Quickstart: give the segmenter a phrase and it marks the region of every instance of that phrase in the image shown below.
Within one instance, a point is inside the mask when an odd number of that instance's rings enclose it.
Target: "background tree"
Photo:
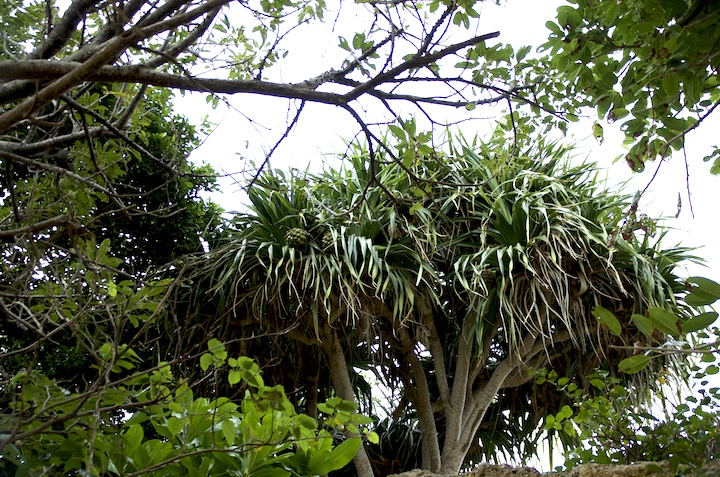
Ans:
[[[50,165],[59,159],[67,169],[57,165],[55,171],[9,162],[0,177],[9,188],[0,210],[1,221],[7,229],[0,232],[0,246],[3,256],[0,284],[0,314],[3,318],[0,339],[4,350],[12,353],[12,359],[7,355],[2,368],[11,375],[22,368],[39,366],[48,377],[83,387],[93,359],[93,339],[85,339],[65,323],[58,323],[46,313],[34,314],[32,295],[44,290],[54,296],[57,303],[49,308],[66,308],[70,318],[84,312],[79,304],[87,301],[86,291],[78,287],[84,276],[66,263],[78,260],[91,266],[108,267],[123,280],[157,279],[159,268],[189,253],[202,251],[201,236],[219,221],[217,206],[200,198],[198,193],[212,190],[216,181],[210,166],[195,166],[187,162],[187,154],[199,142],[195,128],[172,113],[167,91],[147,91],[145,102],[136,109],[135,116],[128,121],[128,140],[137,135],[144,151],[153,158],[144,157],[111,138],[100,137],[68,146],[23,149],[28,143],[18,141],[16,153],[32,155],[34,151]],[[93,127],[93,108],[101,110],[112,107],[118,97],[105,89],[105,94],[87,93],[82,99],[93,104],[88,108],[76,104],[79,119],[74,125]],[[112,264],[98,264],[97,253],[89,256],[84,253],[86,242],[100,243],[107,239],[99,255],[111,257]],[[106,177],[106,191],[113,190],[115,200],[90,185],[95,183],[82,177]],[[62,126],[71,134],[73,120],[69,119]],[[165,277],[177,276],[177,270],[165,270]],[[136,352],[145,359],[147,353],[136,348]]]
[[[214,250],[204,259],[226,317],[242,325],[228,327],[225,340],[242,340],[255,325],[322,351],[335,394],[347,400],[355,399],[351,368],[371,368],[387,388],[402,390],[391,405],[395,420],[407,405],[413,410],[404,418],[419,424],[423,469],[450,475],[477,460],[467,454],[500,421],[500,429],[535,427],[563,398],[533,384],[537,370],[546,366],[585,389],[593,388],[587,377],[599,366],[612,371],[633,352],[611,347],[647,339],[636,316],[654,322],[658,313],[675,317],[670,328],[649,329],[657,336],[681,334],[678,326],[691,320],[690,307],[682,301],[686,285],[674,272],[677,263],[690,257],[684,249],[664,250],[650,237],[656,232],[652,221],[625,221],[626,197],[602,190],[591,165],[571,167],[563,163],[567,150],[533,137],[534,144],[517,152],[501,128],[489,143],[450,143],[447,153],[428,147],[430,134],[417,131],[412,121],[390,129],[397,143],[392,155],[404,161],[371,162],[368,150],[357,148],[343,169],[286,177],[278,172],[259,176],[250,192],[251,212],[237,216],[227,244]],[[371,461],[361,450],[355,460],[359,475],[371,475]],[[652,367],[634,377],[647,384],[654,382]],[[516,117],[521,139],[532,123]],[[682,359],[663,363],[682,374]],[[306,388],[307,409],[314,394]],[[517,440],[504,443],[513,450]]]
[[[546,22],[551,33],[547,43],[541,48],[550,53],[540,60],[528,62],[526,82],[538,77],[546,78],[544,82],[537,82],[532,94],[541,104],[550,105],[577,114],[585,108],[594,108],[599,118],[611,122],[620,121],[629,150],[625,157],[632,171],[642,171],[648,161],[666,157],[684,147],[686,134],[698,127],[717,109],[720,93],[717,73],[720,66],[720,30],[716,27],[720,21],[720,4],[713,0],[647,0],[624,2],[578,0],[559,7],[556,20]],[[713,162],[709,172],[716,174],[720,171],[719,149],[714,145],[714,151],[703,160]],[[602,125],[595,123],[595,134],[602,138]]]

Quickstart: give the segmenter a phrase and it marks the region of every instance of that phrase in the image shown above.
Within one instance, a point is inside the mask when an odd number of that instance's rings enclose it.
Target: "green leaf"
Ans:
[[[702,277],[692,277],[687,280],[688,283],[695,285],[691,294],[697,290],[711,296],[715,297],[716,300],[720,298],[720,284],[712,280]]]
[[[516,54],[516,59],[518,62],[523,60],[527,54],[531,51],[531,47],[529,46],[524,46],[520,48],[519,48]]]
[[[627,374],[633,374],[638,372],[645,368],[649,364],[651,360],[650,356],[642,355],[636,355],[625,359],[620,362],[618,368],[623,372]]]
[[[317,428],[317,424],[316,420],[311,417],[304,414],[300,414],[296,417],[300,425],[305,428],[309,430],[314,430]]]
[[[357,404],[354,403],[350,401],[349,401],[344,400],[337,404],[336,409],[341,412],[350,413],[351,413],[355,412],[357,408]]]
[[[230,385],[234,385],[240,382],[242,375],[241,371],[231,370],[228,375],[228,381]]]
[[[551,31],[558,36],[564,36],[563,32],[559,26],[555,23],[551,21],[547,21],[545,25]]]
[[[682,324],[683,334],[693,333],[707,328],[715,322],[719,314],[715,312],[707,312],[693,317],[689,319]]]
[[[167,424],[167,428],[173,438],[181,431],[183,430],[186,422],[182,419],[173,416],[168,419]]]
[[[698,307],[710,305],[717,301],[717,297],[711,294],[701,290],[696,287],[683,299],[689,305],[693,307]]]
[[[224,346],[221,341],[218,340],[214,338],[213,338],[209,340],[207,344],[208,348],[211,353],[216,354],[222,350],[224,350]]]
[[[379,444],[379,435],[375,432],[374,431],[367,434],[367,440],[371,443],[376,445]]]
[[[290,471],[277,467],[263,467],[252,472],[252,477],[288,477],[292,475]]]
[[[677,75],[673,74],[668,74],[663,77],[662,82],[663,88],[668,97],[673,98],[679,93],[679,85]]]
[[[352,460],[357,453],[363,441],[359,438],[349,438],[340,444],[332,450],[332,455],[334,463],[332,470],[336,470],[342,468]]]
[[[649,318],[654,327],[664,334],[679,337],[680,333],[676,325],[678,317],[672,313],[662,308],[653,307],[649,309]]]
[[[310,461],[308,465],[308,474],[312,476],[323,475],[335,470],[342,468],[350,462],[356,454],[362,442],[359,437],[347,439],[330,451],[322,451],[315,455]]]
[[[604,131],[602,126],[597,122],[595,122],[592,127],[593,135],[599,144],[602,144],[604,139]]]
[[[332,466],[331,459],[331,450],[322,450],[313,455],[308,464],[308,469],[306,475],[310,476],[323,475],[330,471],[325,468]]]
[[[203,371],[207,371],[210,366],[214,362],[214,358],[212,354],[208,353],[204,353],[200,358],[200,366]]]
[[[222,432],[223,436],[229,445],[233,445],[235,440],[235,428],[234,424],[231,420],[227,419],[222,422]]]
[[[652,333],[653,335],[654,328],[649,319],[642,315],[638,314],[633,314],[631,317],[631,321],[635,324],[639,331],[641,331],[646,337],[652,338]]]
[[[620,336],[622,331],[622,327],[620,323],[613,313],[603,307],[597,304],[592,311],[592,313],[602,325],[606,326],[609,329],[610,333],[616,336]]]
[[[147,444],[154,444],[148,441],[145,446],[141,446],[137,447],[131,457],[135,460],[135,465],[140,469],[144,469],[148,467],[150,459],[149,451],[146,448]]]
[[[135,423],[130,427],[123,436],[124,441],[129,448],[133,450],[139,447],[142,442],[144,436],[144,432],[140,424]]]

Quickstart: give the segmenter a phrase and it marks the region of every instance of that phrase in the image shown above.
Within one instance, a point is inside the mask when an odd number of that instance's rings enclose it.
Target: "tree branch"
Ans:
[[[2,150],[0,150],[0,156],[8,160],[25,164],[34,167],[66,176],[91,187],[111,197],[112,193],[101,185],[75,173],[61,167],[45,163]]]
[[[73,221],[71,219],[68,215],[63,215],[31,224],[20,228],[8,230],[0,231],[0,240],[3,241],[9,242],[13,241],[15,237],[26,234],[30,234],[42,231],[53,227],[65,225]]]
[[[341,398],[348,401],[356,402],[352,384],[348,373],[347,364],[341,343],[336,330],[332,330],[326,322],[324,329],[324,337],[323,348],[327,354],[330,367],[331,378],[337,394]],[[359,449],[353,460],[355,464],[359,477],[373,477],[374,475],[371,464],[363,444]]]
[[[403,327],[396,331],[400,337],[402,346],[402,352],[406,360],[409,364],[415,384],[417,398],[416,409],[420,422],[422,439],[425,444],[423,448],[423,454],[427,451],[429,455],[423,455],[423,462],[428,459],[430,468],[426,469],[432,472],[439,472],[441,463],[441,457],[436,425],[434,417],[427,378],[422,364],[415,353],[414,344],[416,342],[409,337],[407,328]]]
[[[212,79],[172,75],[141,66],[104,66],[97,69],[87,78],[99,82],[137,83],[160,87],[221,94],[232,94],[245,93],[304,100],[342,106],[344,102],[339,94],[318,92],[298,85],[275,83],[265,81]],[[80,67],[81,63],[65,61],[26,60],[28,61],[0,61],[0,79],[34,78],[40,80],[50,80],[61,77]]]
[[[426,66],[444,57],[455,53],[460,50],[499,36],[500,32],[493,32],[483,35],[477,36],[468,40],[447,47],[434,53],[422,55],[417,55],[394,68],[386,72],[378,74],[372,79],[344,95],[344,99],[348,102],[356,99],[363,94],[381,84],[391,79],[395,78],[402,73],[411,69]]]
[[[417,309],[423,323],[429,332],[430,349],[433,359],[433,364],[435,372],[435,376],[440,393],[441,399],[446,407],[450,404],[450,391],[447,377],[445,369],[445,359],[442,345],[435,324],[431,300],[428,292],[426,291],[424,298],[416,300]]]

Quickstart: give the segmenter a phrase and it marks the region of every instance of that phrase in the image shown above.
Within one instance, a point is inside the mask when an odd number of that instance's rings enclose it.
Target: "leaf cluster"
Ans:
[[[246,387],[244,398],[238,403],[224,398],[195,397],[188,382],[174,377],[170,362],[147,368],[131,348],[107,343],[99,348],[98,380],[105,381],[101,391],[82,394],[70,392],[34,369],[22,371],[14,375],[8,384],[15,396],[4,425],[12,425],[17,418],[23,424],[14,426],[13,435],[2,441],[6,449],[2,465],[8,475],[29,476],[44,470],[47,475],[63,475],[79,471],[94,475],[225,475],[229,473],[275,476],[307,476],[324,475],[347,464],[357,451],[362,438],[341,439],[343,430],[358,431],[358,426],[370,424],[370,419],[356,414],[354,404],[338,400],[329,401],[322,409],[330,415],[320,428],[314,418],[295,412],[282,387],[263,385],[257,365],[246,357],[225,359],[222,345],[216,339],[208,342],[209,352],[202,355],[201,364],[208,355],[212,362],[212,380],[224,375],[225,365],[230,364],[229,383]],[[244,371],[239,381],[233,374],[236,366]],[[368,439],[376,440],[377,436],[364,430]]]
[[[594,108],[599,118],[612,122],[620,122],[629,151],[624,158],[633,171],[643,171],[646,162],[665,157],[683,147],[686,133],[694,129],[716,109],[720,96],[717,71],[720,64],[719,31],[720,10],[715,2],[700,0],[646,0],[622,2],[604,2],[581,0],[573,0],[559,7],[556,20],[546,22],[551,35],[541,49],[549,54],[541,60],[528,62],[526,72],[533,72],[544,80],[536,84],[535,95],[542,104],[556,104],[556,109],[576,114],[584,107]],[[712,162],[711,172],[716,175],[720,170],[717,148],[704,159]]]

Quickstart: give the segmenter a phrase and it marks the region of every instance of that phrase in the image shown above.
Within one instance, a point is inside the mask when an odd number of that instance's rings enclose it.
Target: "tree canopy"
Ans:
[[[624,212],[630,199],[602,189],[591,164],[566,165],[567,150],[538,138],[517,153],[501,128],[491,142],[451,143],[447,152],[411,146],[406,138],[423,136],[409,124],[392,132],[399,138],[393,156],[411,158],[400,163],[380,160],[373,174],[368,150],[356,149],[339,171],[328,168],[322,175],[272,172],[259,176],[250,190],[251,212],[237,216],[227,241],[204,258],[224,315],[231,323],[222,339],[231,342],[253,333],[280,333],[322,353],[315,366],[327,366],[329,382],[342,399],[354,400],[352,368],[372,370],[385,388],[401,390],[388,405],[395,426],[420,429],[421,455],[416,457],[424,469],[451,475],[468,465],[491,457],[492,444],[478,451],[473,442],[492,442],[491,433],[507,433],[506,451],[511,452],[518,441],[532,442],[533,432],[549,410],[559,409],[561,398],[535,384],[536,371],[546,367],[586,388],[593,387],[588,378],[596,368],[651,373],[650,358],[639,364],[622,344],[664,342],[664,337],[690,333],[695,314],[683,299],[688,290],[674,268],[690,256],[685,249],[661,249],[653,224],[626,221]],[[313,410],[316,394],[300,381],[293,388],[309,393],[298,401]],[[376,455],[376,475],[396,470],[379,464],[396,459],[390,453]],[[362,476],[370,463],[360,452],[355,461]],[[672,360],[663,364],[681,373],[684,366]],[[666,328],[659,324],[666,316],[675,317]],[[261,359],[273,360],[273,350],[267,350]]]
[[[565,430],[567,392],[599,398],[598,376],[612,376],[641,394],[656,385],[656,371],[685,376],[691,346],[705,340],[706,356],[715,356],[718,344],[706,332],[718,315],[704,308],[720,298],[720,286],[706,279],[678,277],[676,267],[691,252],[661,245],[662,226],[641,214],[638,203],[598,182],[594,165],[566,163],[568,149],[544,137],[586,114],[623,122],[632,170],[683,147],[686,134],[702,125],[718,106],[718,2],[709,0],[570,1],[560,7],[541,50],[503,44],[501,32],[479,28],[483,1],[359,1],[330,7],[322,0],[177,0],[124,2],[9,0],[0,3],[0,318],[0,468],[7,474],[180,475],[324,475],[355,459],[355,473],[364,477],[417,467],[451,473],[502,453],[530,455],[543,429]],[[244,185],[251,207],[226,222],[205,194],[216,189],[216,174],[209,165],[190,162],[188,156],[210,130],[210,121],[194,126],[173,111],[174,93],[201,91],[214,106],[232,94],[287,99],[287,121]],[[358,125],[341,167],[316,173],[271,170],[270,159],[301,120],[309,103],[345,111]],[[351,30],[337,32],[338,63],[317,71],[287,72],[286,58],[316,54],[294,48],[292,36],[334,23],[340,8],[358,13]],[[506,108],[490,138],[466,140],[453,132],[442,134],[450,115],[480,119],[496,103]],[[383,413],[374,403],[371,375],[392,393]]]

